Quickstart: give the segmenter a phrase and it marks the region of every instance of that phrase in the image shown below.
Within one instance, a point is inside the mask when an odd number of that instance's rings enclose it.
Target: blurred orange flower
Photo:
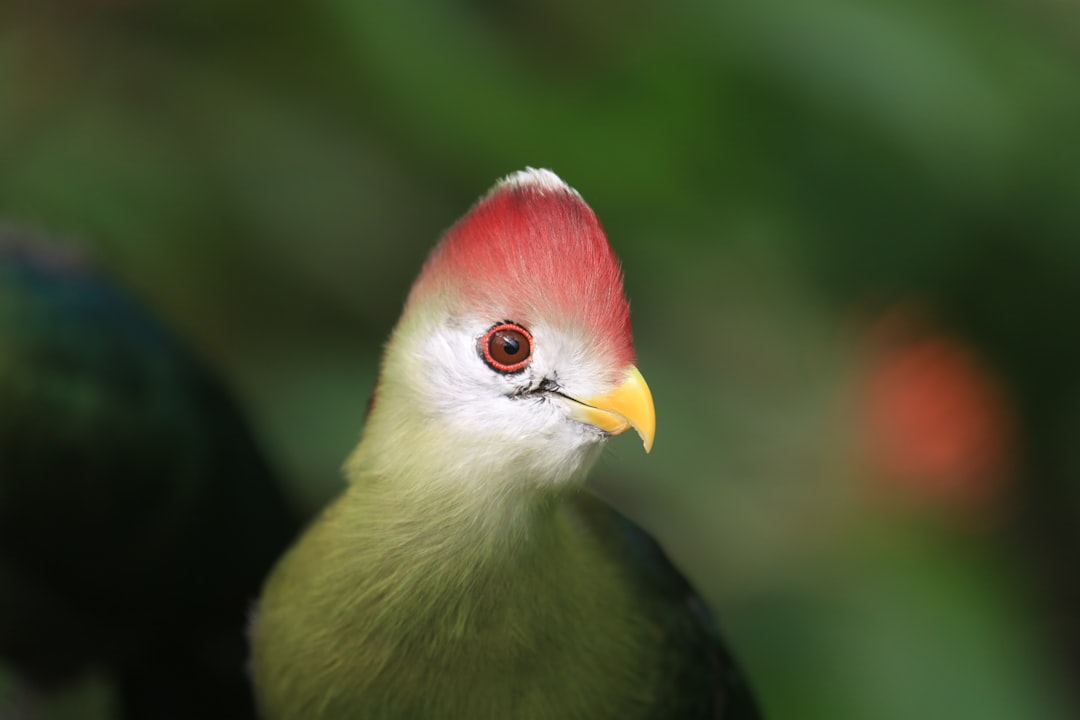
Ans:
[[[975,346],[955,335],[937,329],[906,310],[887,315],[874,327],[868,361],[859,394],[861,429],[872,470],[890,485],[911,491],[915,499],[962,509],[985,511],[993,509],[1012,469],[1016,443],[1014,416],[1003,383]]]

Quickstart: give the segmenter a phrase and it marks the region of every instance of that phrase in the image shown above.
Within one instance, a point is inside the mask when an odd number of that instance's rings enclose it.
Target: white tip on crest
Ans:
[[[495,187],[495,191],[505,188],[519,188],[532,187],[544,191],[557,191],[568,192],[580,197],[578,193],[557,175],[549,169],[539,169],[527,167],[523,170],[512,173],[499,181]]]

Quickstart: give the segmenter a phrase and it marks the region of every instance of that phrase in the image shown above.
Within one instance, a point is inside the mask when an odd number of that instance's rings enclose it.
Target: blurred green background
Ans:
[[[196,344],[239,394],[299,508],[312,513],[342,486],[337,468],[358,438],[380,351],[414,276],[435,239],[499,176],[528,165],[553,168],[592,203],[624,263],[640,362],[656,398],[660,424],[654,453],[645,459],[633,439],[613,442],[596,484],[659,537],[707,596],[772,719],[1065,718],[1080,713],[1080,128],[1080,9],[1068,1],[781,0],[718,2],[315,2],[290,5],[216,0],[9,0],[0,7],[0,217],[5,223],[55,234],[88,251]],[[46,708],[54,717],[109,717],[108,678],[92,677]]]

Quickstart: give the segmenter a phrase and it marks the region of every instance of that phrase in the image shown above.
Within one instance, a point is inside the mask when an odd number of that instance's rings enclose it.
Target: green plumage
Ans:
[[[122,709],[128,718],[241,718],[254,716],[244,668],[244,629],[249,607],[268,568],[293,535],[295,524],[271,473],[230,396],[201,362],[132,298],[103,275],[40,241],[0,232],[0,656],[39,689],[61,684],[91,665],[107,668],[116,680]]]
[[[266,588],[254,638],[255,675],[265,720],[353,718],[612,718],[666,720],[757,717],[750,694],[710,629],[702,604],[649,537],[585,491],[550,498],[529,509],[515,508],[512,528],[502,521],[469,519],[469,498],[453,493],[431,496],[429,508],[395,502],[392,481],[360,476],[284,560]],[[278,634],[273,647],[262,646],[263,634]]]
[[[346,465],[348,487],[277,565],[265,587],[252,628],[252,672],[263,720],[715,720],[749,720],[758,717],[751,695],[717,639],[701,602],[651,539],[585,489],[584,479],[608,436],[634,425],[649,448],[655,419],[651,395],[632,361],[628,322],[610,322],[605,312],[578,313],[573,298],[600,298],[626,318],[620,271],[594,216],[578,195],[549,171],[527,170],[505,179],[447,234],[426,265],[387,348],[375,398],[361,442]],[[491,328],[515,330],[509,348]]]

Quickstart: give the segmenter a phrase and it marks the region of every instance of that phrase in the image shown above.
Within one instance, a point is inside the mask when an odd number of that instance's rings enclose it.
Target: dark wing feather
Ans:
[[[674,566],[658,543],[638,525],[599,499],[593,499],[586,504],[592,521],[605,529],[614,540],[615,550],[625,556],[641,587],[642,596],[652,598],[654,616],[673,651],[669,661],[672,693],[667,705],[657,714],[657,720],[759,720],[761,716],[756,699],[740,668],[727,648],[706,605],[681,572]]]
[[[297,524],[234,401],[202,362],[129,295],[103,275],[32,240],[0,231],[0,571],[6,580],[0,591],[0,654],[39,687],[61,682],[91,662],[113,668],[129,717],[252,717],[244,668],[244,627],[248,608],[271,564],[291,539]]]

